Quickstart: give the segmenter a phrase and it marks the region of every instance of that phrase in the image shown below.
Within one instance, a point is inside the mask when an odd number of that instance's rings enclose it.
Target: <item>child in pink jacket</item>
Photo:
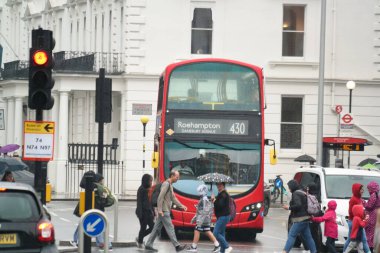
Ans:
[[[337,205],[336,201],[332,200],[328,202],[328,208],[324,215],[321,217],[312,217],[312,221],[317,222],[325,222],[325,224],[324,235],[327,237],[326,246],[329,253],[335,253],[337,252],[335,248],[335,240],[337,239],[338,235],[338,227],[336,221],[336,214],[335,212]]]

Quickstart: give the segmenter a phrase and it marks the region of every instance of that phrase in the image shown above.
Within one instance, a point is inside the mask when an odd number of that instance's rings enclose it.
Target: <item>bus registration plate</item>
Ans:
[[[0,234],[0,245],[10,245],[17,244],[17,235],[15,234]]]

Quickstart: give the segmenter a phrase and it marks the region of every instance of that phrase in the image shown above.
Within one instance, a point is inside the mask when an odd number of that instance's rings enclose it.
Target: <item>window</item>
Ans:
[[[289,6],[284,6],[283,13],[283,35],[282,56],[303,57],[304,32],[304,18],[305,6],[296,6],[293,5]]]
[[[195,8],[194,11],[192,23],[192,29],[191,52],[193,54],[212,54],[212,30],[213,24],[212,17],[212,13],[211,9],[207,8]]]
[[[286,149],[301,149],[302,133],[302,119],[303,97],[282,97],[281,122],[281,142],[280,147]]]

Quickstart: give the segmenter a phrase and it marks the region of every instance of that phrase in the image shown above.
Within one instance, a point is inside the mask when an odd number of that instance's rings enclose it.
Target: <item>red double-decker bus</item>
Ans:
[[[236,218],[227,226],[228,230],[235,229],[239,232],[254,239],[257,233],[263,232],[263,183],[264,124],[263,77],[261,68],[248,64],[231,60],[217,59],[197,59],[175,63],[167,66],[160,78],[159,85],[155,141],[155,149],[152,165],[155,169],[156,180],[162,182],[168,177],[170,170],[177,169],[181,176],[180,180],[173,185],[176,196],[188,208],[186,212],[179,209],[174,205],[172,209],[173,223],[176,229],[189,229],[195,227],[190,222],[196,211],[195,206],[199,199],[196,189],[202,182],[196,177],[209,173],[215,172],[230,176],[235,182],[226,185],[227,190],[235,200],[237,213]],[[209,185],[212,192],[217,196],[217,188]]]

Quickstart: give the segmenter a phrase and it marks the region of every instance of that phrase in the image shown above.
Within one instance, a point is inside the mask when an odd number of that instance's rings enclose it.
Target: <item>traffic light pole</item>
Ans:
[[[40,192],[41,194],[41,200],[42,204],[46,205],[46,192],[47,172],[47,162],[37,161],[35,161],[35,172],[34,183],[36,190]],[[41,109],[37,109],[36,112],[36,121],[43,121],[43,110]]]
[[[102,175],[103,175],[103,161],[104,133],[104,110],[99,110],[100,116],[99,114],[98,127],[98,160],[97,158],[98,166],[98,173]],[[100,68],[99,75],[99,85],[95,88],[97,88],[96,92],[100,94],[104,94],[105,76],[105,70],[104,68]],[[104,105],[96,105],[101,107]]]

